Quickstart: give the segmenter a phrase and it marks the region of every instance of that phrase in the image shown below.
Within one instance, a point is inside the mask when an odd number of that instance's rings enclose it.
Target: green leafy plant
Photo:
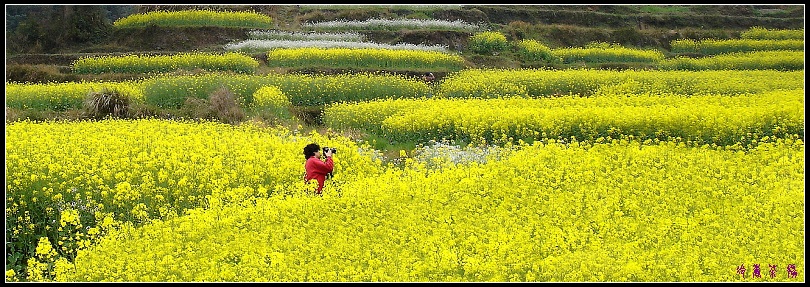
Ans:
[[[488,31],[484,32],[478,33],[472,36],[469,41],[469,49],[474,52],[480,54],[497,54],[508,49],[509,43],[506,38],[504,34],[497,32]]]

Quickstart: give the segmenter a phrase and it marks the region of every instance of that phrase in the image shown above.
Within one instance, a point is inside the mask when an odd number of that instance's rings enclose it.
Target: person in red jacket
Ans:
[[[313,143],[306,146],[303,152],[306,159],[305,168],[306,172],[305,177],[305,181],[308,182],[309,180],[316,179],[319,183],[315,194],[322,195],[322,190],[327,174],[333,172],[334,164],[332,157],[332,151],[330,150],[325,153],[327,158],[324,162],[320,159],[321,153],[321,149],[319,145]]]

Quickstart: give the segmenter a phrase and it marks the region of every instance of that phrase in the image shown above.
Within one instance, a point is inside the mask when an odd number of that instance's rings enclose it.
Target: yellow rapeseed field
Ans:
[[[7,124],[7,224],[17,239],[30,239],[32,260],[26,261],[31,281],[741,281],[736,269],[743,264],[750,281],[803,281],[803,276],[788,278],[790,263],[804,275],[804,141],[793,138],[763,139],[751,147],[690,146],[670,141],[609,140],[601,143],[541,141],[508,147],[485,163],[426,162],[408,159],[403,167],[382,164],[374,153],[342,136],[304,135],[281,128],[154,120],[107,120],[97,122],[21,122]],[[325,186],[325,197],[311,197],[302,181],[304,145],[313,141],[338,148],[335,177]],[[753,263],[762,266],[762,278],[750,279]],[[771,278],[767,266],[779,267]]]

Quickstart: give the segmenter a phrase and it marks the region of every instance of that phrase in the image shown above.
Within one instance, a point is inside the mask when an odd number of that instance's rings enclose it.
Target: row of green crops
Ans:
[[[438,51],[418,50],[405,50],[362,48],[358,49],[344,48],[296,48],[288,49],[284,48],[274,49],[268,52],[268,67],[292,67],[296,68],[327,67],[365,69],[372,68],[377,69],[400,70],[433,71],[457,71],[464,68],[464,59],[458,55]]]
[[[415,99],[389,100],[333,105],[324,110],[324,124],[336,130],[355,129],[365,130],[393,141],[409,141],[422,142],[445,139],[487,143],[501,143],[522,140],[529,141],[548,139],[573,139],[590,141],[631,136],[638,139],[679,140],[700,144],[732,145],[739,143],[747,145],[764,137],[804,137],[804,89],[777,91],[758,94],[730,96],[716,95],[687,96],[675,95],[633,95],[619,94],[585,98],[576,96],[555,98],[529,99],[520,98],[502,99]]]
[[[424,82],[402,76],[364,73],[322,76],[287,74],[283,75],[273,74],[261,76],[251,75],[213,73],[209,74],[182,76],[157,76],[137,82],[105,83],[99,82],[33,84],[9,83],[6,88],[6,103],[8,107],[21,109],[60,110],[80,108],[83,100],[89,92],[108,88],[134,99],[163,108],[176,108],[181,106],[188,97],[205,99],[214,91],[224,86],[239,96],[245,106],[253,104],[253,94],[260,88],[266,86],[277,86],[294,106],[319,106],[341,102],[358,102],[379,99],[417,98],[429,96],[432,89]],[[717,94],[733,95],[776,90],[789,90],[803,88],[804,76],[802,71],[791,71],[785,72],[769,70],[751,71],[740,70],[696,71],[655,71],[557,70],[524,69],[520,70],[482,69],[467,69],[448,75],[437,88],[437,96],[447,98],[499,98],[513,96],[538,98],[561,95],[638,94],[650,94],[669,93],[686,95]]]
[[[404,169],[390,168],[372,176],[358,176],[339,185],[342,196],[337,196],[336,187],[327,185],[324,198],[265,198],[192,210],[185,216],[162,220],[136,228],[125,225],[94,245],[79,251],[74,264],[63,260],[55,264],[56,281],[173,282],[291,282],[385,281],[389,282],[508,281],[630,281],[657,282],[804,281],[804,258],[804,142],[788,139],[764,143],[746,152],[705,146],[694,148],[671,142],[648,145],[619,140],[598,144],[536,143],[507,154],[503,159],[482,164],[449,165],[437,170],[426,170],[423,163],[409,162]],[[774,279],[763,269],[761,278],[750,279],[752,264],[780,266]],[[266,145],[261,137],[241,142],[238,146]],[[793,263],[800,276],[790,279],[784,268]],[[744,280],[735,272],[740,263],[749,269]],[[240,177],[252,177],[258,172],[240,169]],[[40,243],[43,255],[53,241]],[[225,192],[245,192],[239,187]],[[204,137],[216,142],[220,137]]]
[[[140,83],[136,82],[77,82],[55,83],[36,83],[32,84],[28,83],[15,83],[6,83],[5,98],[6,96],[6,107],[20,109],[63,111],[68,110],[81,108],[89,93],[95,92],[110,91],[116,91],[129,98],[134,102],[144,102],[144,95]]]
[[[767,39],[763,40],[755,39],[722,39],[724,40],[712,39],[697,40],[687,39],[672,40],[670,52],[675,53],[696,53],[706,55],[713,55],[736,52],[766,51],[779,50],[787,50],[804,51],[804,39],[775,40]]]
[[[575,47],[551,49],[542,43],[535,40],[525,39],[509,42],[504,34],[500,32],[487,31],[476,33],[469,38],[468,49],[479,54],[497,54],[511,48],[523,61],[541,61],[547,63],[560,63],[569,64],[582,62],[587,63],[643,63],[660,64],[662,69],[669,69],[673,67],[661,50],[628,48],[615,43],[594,42],[582,47]],[[767,30],[753,28],[743,33],[747,38],[726,40],[708,39],[701,40],[679,39],[671,41],[671,52],[678,54],[701,54],[705,56],[722,55],[729,53],[754,52],[761,51],[789,51],[786,55],[791,60],[789,65],[780,65],[765,63],[761,60],[742,57],[737,57],[732,60],[727,58],[706,60],[728,62],[728,65],[679,65],[680,69],[692,69],[696,70],[711,69],[722,69],[729,66],[735,67],[747,67],[753,69],[798,69],[793,56],[790,52],[804,50],[803,30]],[[796,34],[801,37],[796,38]]]
[[[181,122],[157,120],[105,120],[96,122],[53,122],[37,123],[23,121],[6,124],[6,238],[7,268],[16,270],[18,274],[35,254],[38,241],[45,236],[60,257],[72,260],[78,250],[86,247],[114,226],[126,222],[139,225],[155,219],[166,219],[182,215],[187,210],[204,206],[278,194],[296,195],[303,185],[303,147],[310,142],[337,148],[335,181],[348,181],[378,173],[381,166],[367,149],[346,138],[334,138],[317,134],[301,135],[285,130],[267,129],[245,124],[236,127],[212,122]],[[48,274],[47,270],[38,270],[36,266],[30,270],[33,281],[38,281]]]
[[[391,46],[377,45],[370,43],[347,43],[353,48],[341,47],[312,47],[294,48],[299,43],[258,43],[249,42],[257,39],[228,46],[228,49],[266,50],[271,49],[268,53],[268,67],[290,67],[299,68],[322,67],[400,70],[456,71],[465,67],[464,60],[461,56],[444,52],[444,47],[438,46],[433,47],[412,45]],[[258,61],[240,52],[232,52],[217,54],[196,52],[171,55],[135,55],[88,57],[78,59],[72,63],[73,72],[79,74],[124,73],[162,73],[180,70],[195,70],[232,72],[252,74],[260,64]],[[293,48],[278,48],[272,45],[291,45]],[[341,45],[341,42],[328,42],[320,43],[326,45],[332,44]],[[317,44],[314,42],[306,42],[303,44]],[[271,45],[266,47],[261,45]]]
[[[364,73],[323,76],[287,74],[273,74],[262,76],[235,74],[213,73],[198,75],[176,76],[158,76],[134,82],[81,82],[34,84],[22,83],[6,83],[6,106],[11,108],[61,111],[81,108],[89,92],[98,92],[104,89],[114,90],[136,101],[164,108],[177,108],[183,105],[186,98],[192,97],[206,99],[219,88],[225,87],[237,95],[245,107],[266,105],[262,103],[254,104],[254,93],[261,88],[267,86],[277,86],[292,106],[320,106],[331,103],[363,101],[384,98],[413,98],[424,97],[430,94],[430,87],[422,81],[393,75]]]
[[[214,91],[224,86],[244,100],[245,106],[254,103],[253,94],[263,86],[277,86],[288,98],[292,105],[299,106],[321,106],[331,103],[364,101],[383,98],[417,98],[429,95],[430,87],[424,82],[400,76],[381,74],[359,73],[357,74],[344,74],[325,76],[289,74],[273,74],[262,76],[244,75],[210,74],[189,76],[155,77],[144,81],[142,85],[145,101],[150,104],[167,108],[175,108],[180,106],[187,97],[206,98]]]
[[[514,43],[514,48],[523,61],[542,61],[548,63],[561,63],[568,64],[581,62],[586,63],[650,63],[654,67],[660,70],[762,70],[770,69],[787,71],[804,69],[804,50],[758,49],[741,52],[728,52],[711,55],[700,58],[693,58],[681,56],[674,58],[666,58],[663,52],[656,50],[626,48],[617,44],[597,43],[592,43],[583,48],[567,48],[551,49],[539,42],[532,40],[522,40]]]
[[[503,33],[492,31],[486,31],[484,32],[476,33],[470,37],[467,45],[469,50],[481,54],[494,54],[506,50],[510,44]]]
[[[84,74],[121,73],[159,73],[172,72],[181,69],[187,70],[224,71],[252,74],[259,65],[258,61],[247,55],[233,52],[221,54],[203,53],[196,52],[192,53],[183,53],[171,55],[136,55],[89,57],[78,59],[72,63],[73,73]]]
[[[132,28],[153,26],[170,27],[225,27],[244,28],[267,29],[275,28],[272,18],[266,15],[249,11],[224,11],[202,10],[182,10],[180,11],[154,11],[141,14],[135,14],[116,20],[112,25],[117,28]]]
[[[518,55],[525,61],[540,61],[549,62],[549,63],[558,61],[558,59],[552,55],[552,49],[540,42],[535,40],[525,39],[514,42],[514,48]]]
[[[523,60],[532,61],[542,61],[548,63],[563,63],[567,64],[576,63],[650,63],[654,67],[660,70],[765,70],[769,69],[785,71],[804,69],[804,51],[786,50],[769,50],[742,52],[731,52],[718,54],[700,58],[693,58],[681,56],[674,58],[666,58],[662,52],[657,50],[636,49],[622,47],[617,44],[593,43],[583,48],[569,48],[551,49],[541,43],[531,40],[521,40],[515,44],[515,50]]]
[[[674,71],[628,70],[621,71],[582,69],[559,70],[531,69],[510,70],[506,69],[466,69],[447,76],[438,87],[437,95],[441,97],[454,98],[500,98],[506,96],[519,96],[537,98],[562,95],[578,95],[585,96],[608,93],[656,94],[665,93],[688,95],[711,94],[721,94],[728,95],[754,93],[778,90],[790,90],[804,88],[804,71],[792,71],[758,70],[754,71],[740,70]]]
[[[551,56],[561,59],[563,63],[587,62],[592,63],[619,62],[632,62],[655,63],[664,59],[663,52],[656,50],[651,50],[627,48],[621,46],[617,44],[599,43],[593,43],[583,48],[561,48],[551,50]]]
[[[290,43],[243,42],[228,47],[232,49],[262,50],[271,49],[268,53],[268,66],[304,68],[319,67],[428,71],[457,71],[465,67],[465,61],[461,56],[442,51],[443,47],[402,46],[398,47],[373,46],[368,43],[348,43],[349,47],[345,47],[339,42],[312,43],[308,42],[300,43],[294,41]],[[693,60],[686,58],[665,60],[662,52],[655,50],[633,49],[605,43],[594,43],[584,48],[572,48],[550,49],[536,41],[518,41],[514,47],[525,60],[538,60],[567,63],[584,62],[596,63],[613,62],[635,62],[658,63],[661,69],[721,69],[729,67],[736,69],[746,68],[761,69],[799,69],[796,52],[788,50],[782,54],[774,51],[784,51],[772,46],[765,48],[740,49],[744,51],[770,51],[769,58],[787,57],[787,60],[765,61],[742,54],[725,55],[735,51],[726,51],[714,57],[699,59],[705,62],[722,64],[708,64],[698,63],[690,64]],[[72,62],[73,73],[86,74],[115,73],[158,73],[175,71],[179,69],[192,70],[199,69],[209,71],[230,71],[242,73],[253,73],[260,64],[255,59],[241,53],[230,52],[223,54],[199,53],[186,53],[158,56],[136,55],[88,57]],[[803,49],[803,40],[744,40],[704,40],[705,43],[730,43],[734,41],[759,42],[777,42],[794,41]],[[697,46],[693,40],[677,40],[672,43],[675,50],[691,45]],[[482,37],[498,33],[486,32],[475,36]],[[303,45],[326,45],[323,47],[297,47]],[[504,39],[503,46],[496,50],[505,50],[507,43]],[[496,49],[482,44],[481,49]]]
[[[799,70],[804,70],[805,62],[804,51],[756,51],[752,52],[735,52],[720,54],[708,57],[698,58],[681,57],[659,61],[656,66],[662,70],[761,70],[768,69],[784,71]]]
[[[753,27],[741,33],[740,38],[744,39],[771,40],[805,40],[805,33],[804,29],[769,29],[761,27]]]

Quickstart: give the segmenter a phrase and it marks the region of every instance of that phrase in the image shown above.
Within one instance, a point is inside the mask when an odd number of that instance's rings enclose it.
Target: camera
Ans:
[[[329,152],[330,150],[332,154],[335,154],[337,150],[335,149],[337,148],[324,147],[323,149],[323,153],[325,154]]]

